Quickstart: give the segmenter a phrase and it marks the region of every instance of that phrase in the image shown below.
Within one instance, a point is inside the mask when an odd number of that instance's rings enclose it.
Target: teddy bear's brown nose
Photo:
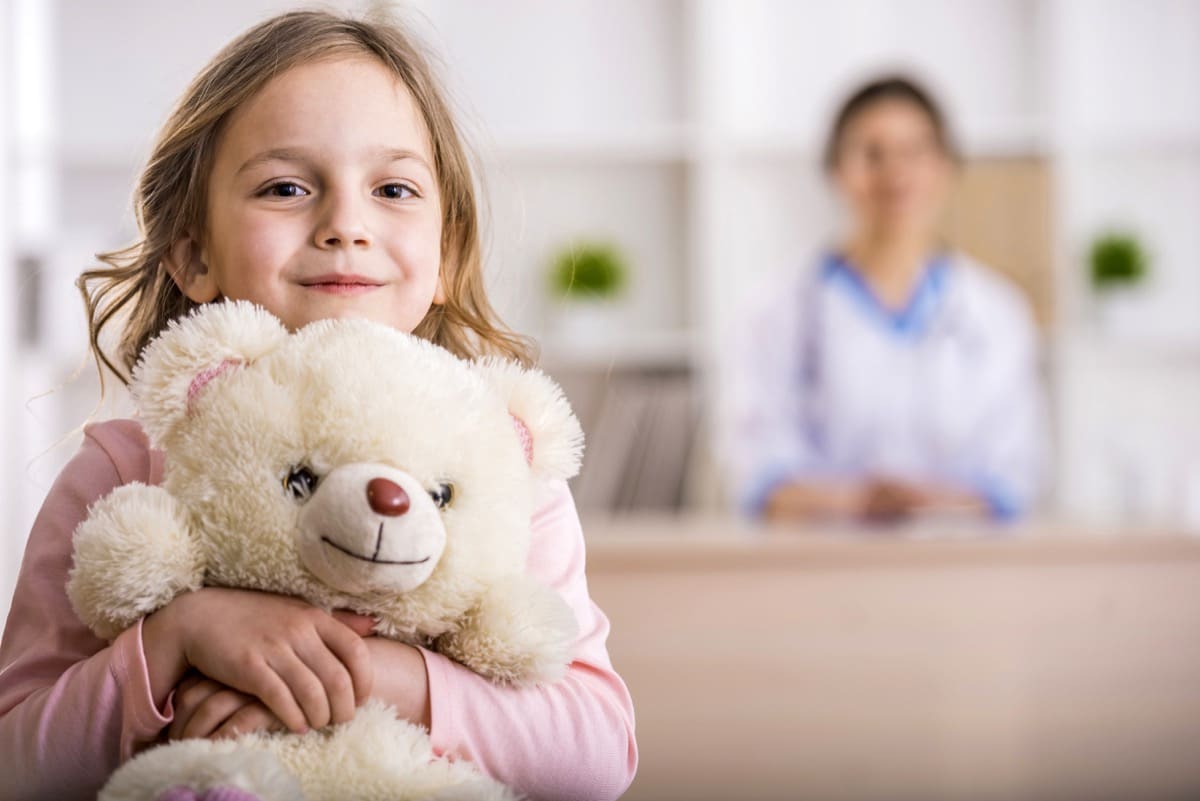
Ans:
[[[370,507],[378,514],[389,516],[399,516],[404,514],[410,509],[410,498],[404,489],[396,483],[384,478],[375,478],[368,482],[366,493]]]

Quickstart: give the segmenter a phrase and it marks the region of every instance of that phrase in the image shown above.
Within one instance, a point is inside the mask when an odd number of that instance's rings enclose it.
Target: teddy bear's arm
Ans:
[[[74,562],[66,589],[74,609],[84,623],[103,639],[111,639],[144,616],[162,607],[177,595],[201,587],[204,570],[199,548],[189,533],[186,513],[181,504],[160,487],[132,483],[118,488],[90,507],[88,516],[76,529],[73,540]]]
[[[559,595],[531,578],[522,575],[509,577],[492,583],[486,593],[467,615],[460,628],[439,637],[435,644],[438,651],[460,662],[481,675],[503,683],[522,686],[555,681],[564,676],[579,629],[573,612]]]

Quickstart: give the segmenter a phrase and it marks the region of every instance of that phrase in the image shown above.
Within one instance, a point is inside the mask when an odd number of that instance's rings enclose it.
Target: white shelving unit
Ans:
[[[505,188],[495,195],[497,260],[511,289],[503,308],[521,327],[545,335],[551,318],[538,281],[554,246],[577,236],[608,236],[627,248],[636,272],[629,324],[599,360],[593,348],[574,353],[576,361],[610,370],[617,363],[641,364],[647,351],[633,342],[688,341],[673,352],[713,380],[718,352],[743,291],[776,269],[790,269],[835,237],[841,218],[818,167],[820,145],[836,103],[853,84],[874,73],[896,67],[925,79],[944,102],[969,159],[1036,158],[1046,165],[1053,179],[1054,305],[1044,337],[1057,438],[1055,509],[1072,517],[1180,520],[1190,503],[1157,485],[1138,499],[1115,485],[1189,483],[1194,470],[1177,451],[1200,434],[1187,410],[1200,398],[1179,376],[1200,372],[1200,62],[1200,4],[1192,0],[970,0],[861,0],[837,4],[783,0],[660,0],[648,2],[548,4],[509,2],[483,13],[467,1],[424,4],[450,72],[500,144],[487,153]],[[1083,264],[1088,242],[1111,226],[1136,231],[1152,253],[1155,276],[1145,288],[1135,335],[1099,327]],[[1155,412],[1135,427],[1124,416],[1144,395]],[[539,19],[526,38],[516,20]],[[1095,396],[1116,400],[1097,410]],[[573,356],[556,347],[556,362]]]
[[[701,407],[712,409],[717,354],[745,290],[777,270],[793,269],[837,237],[842,217],[817,163],[825,128],[844,92],[872,74],[897,67],[923,78],[943,101],[970,158],[1040,158],[1053,174],[1054,304],[1046,336],[1057,436],[1057,507],[1073,516],[1179,516],[1181,501],[1118,498],[1114,485],[1143,463],[1148,477],[1172,466],[1168,483],[1187,485],[1194,469],[1177,452],[1200,442],[1194,415],[1200,391],[1193,378],[1200,367],[1200,40],[1200,0],[741,0],[504,0],[422,0],[404,11],[436,51],[482,160],[491,221],[488,260],[494,300],[512,325],[543,339],[548,363],[598,370],[687,365],[703,378]],[[53,22],[51,44],[55,128],[45,144],[53,157],[54,240],[48,244],[42,332],[20,358],[73,367],[83,352],[76,296],[64,290],[86,254],[126,242],[133,233],[127,198],[150,137],[189,78],[230,37],[256,20],[292,5],[284,0],[222,0],[197,6],[128,0],[119,8],[77,0],[46,0]],[[561,342],[544,286],[544,270],[555,250],[578,238],[611,240],[627,254],[633,272],[618,334],[586,347]],[[1155,259],[1141,323],[1155,344],[1099,328],[1081,260],[1089,241],[1109,225],[1136,229]],[[25,435],[22,464],[81,422],[63,418]],[[1137,450],[1112,441],[1165,442],[1134,457],[1110,455]],[[1145,417],[1131,428],[1125,414]]]

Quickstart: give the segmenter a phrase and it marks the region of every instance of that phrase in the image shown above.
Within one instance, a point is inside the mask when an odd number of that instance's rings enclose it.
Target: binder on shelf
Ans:
[[[680,507],[695,426],[695,416],[690,376],[685,372],[648,372],[635,370],[611,375],[605,384],[595,419],[585,424],[588,442],[583,466],[574,486],[576,501],[580,509],[605,512],[672,511]]]

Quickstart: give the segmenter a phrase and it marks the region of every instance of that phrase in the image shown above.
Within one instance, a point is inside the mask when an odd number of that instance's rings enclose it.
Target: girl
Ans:
[[[220,298],[251,299],[294,328],[325,317],[364,317],[411,331],[466,357],[489,351],[526,361],[525,342],[499,326],[484,294],[473,178],[453,120],[423,56],[405,33],[387,22],[359,21],[316,12],[286,14],[262,23],[228,45],[189,87],[160,134],[137,191],[141,241],[81,278],[96,356],[119,374],[131,369],[143,347],[174,318]],[[9,798],[92,798],[116,765],[158,738],[217,737],[278,726],[300,731],[348,719],[367,696],[393,703],[399,715],[428,727],[437,751],[473,761],[492,776],[535,798],[617,798],[629,784],[637,763],[631,700],[606,653],[607,619],[587,596],[581,527],[565,482],[554,486],[534,519],[529,571],[562,593],[575,610],[581,630],[574,662],[562,683],[528,690],[500,688],[436,653],[369,635],[371,621],[341,612],[332,616],[291,598],[211,587],[182,596],[108,643],[96,640],[73,614],[63,588],[71,562],[71,535],[89,504],[124,482],[160,482],[163,462],[133,419],[88,426],[83,447],[53,485],[31,533],[0,652],[0,771]],[[125,320],[118,367],[100,348],[100,332],[118,313]]]
[[[826,149],[825,167],[851,211],[852,227],[846,242],[782,287],[773,286],[762,306],[747,316],[744,337],[733,352],[738,355],[728,443],[744,510],[773,519],[840,518],[895,521],[923,511],[964,511],[1007,518],[1028,509],[1036,494],[1041,461],[1042,413],[1036,370],[1036,340],[1026,303],[1006,281],[940,245],[936,231],[957,158],[941,112],[926,92],[905,78],[889,78],[865,86],[848,99],[837,116]]]

